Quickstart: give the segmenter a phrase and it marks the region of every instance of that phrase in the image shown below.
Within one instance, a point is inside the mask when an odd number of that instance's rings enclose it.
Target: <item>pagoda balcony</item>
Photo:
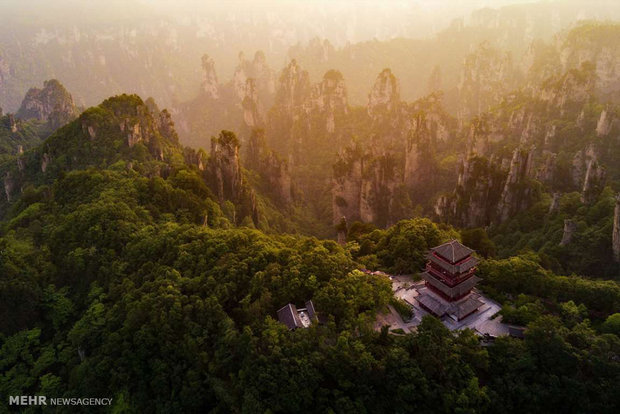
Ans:
[[[434,262],[428,261],[426,267],[425,271],[432,273],[436,278],[440,280],[444,283],[452,287],[460,283],[474,275],[477,267],[470,268],[467,272],[455,275],[448,272],[442,268],[433,263]]]
[[[469,256],[460,261],[455,263],[451,263],[440,256],[434,252],[430,252],[427,257],[436,267],[441,269],[452,275],[458,275],[469,271],[474,268],[478,264],[479,260],[473,256]]]
[[[431,272],[426,271],[422,273],[422,277],[430,288],[443,296],[448,300],[452,301],[463,297],[468,294],[471,290],[481,279],[478,277],[473,275],[465,280],[451,287],[442,280],[438,278]]]

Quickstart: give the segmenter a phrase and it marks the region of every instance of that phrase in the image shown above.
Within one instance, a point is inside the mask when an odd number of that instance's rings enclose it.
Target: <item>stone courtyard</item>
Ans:
[[[424,316],[430,314],[422,308],[416,298],[425,287],[424,281],[414,281],[413,277],[408,275],[385,275],[391,279],[394,296],[403,300],[412,307],[414,315],[410,321],[404,321],[398,312],[390,304],[388,313],[379,314],[375,323],[375,329],[379,330],[382,326],[389,325],[390,332],[400,329],[405,333],[414,332]],[[498,303],[486,297],[474,288],[473,293],[479,295],[478,299],[484,303],[477,311],[459,321],[446,317],[441,318],[442,323],[450,330],[456,330],[470,328],[481,336],[488,335],[495,337],[509,334],[509,327],[501,322],[501,316],[496,314],[502,309]]]

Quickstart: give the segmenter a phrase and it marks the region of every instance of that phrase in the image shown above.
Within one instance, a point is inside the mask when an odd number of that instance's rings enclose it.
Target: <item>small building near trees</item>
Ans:
[[[298,328],[308,328],[313,322],[317,321],[317,316],[313,302],[310,300],[305,303],[305,308],[298,308],[293,304],[289,303],[277,311],[278,320],[289,328],[290,331]]]

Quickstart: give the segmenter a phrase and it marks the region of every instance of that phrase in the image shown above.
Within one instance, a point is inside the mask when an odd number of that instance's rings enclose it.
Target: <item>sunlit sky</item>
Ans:
[[[335,43],[342,41],[361,41],[374,38],[383,39],[402,36],[428,36],[446,27],[455,18],[467,18],[472,11],[484,7],[501,7],[506,5],[532,2],[528,0],[374,0],[241,0],[222,1],[200,0],[0,0],[0,22],[13,19],[32,20],[33,24],[53,23],[57,25],[66,24],[113,23],[130,19],[145,19],[155,17],[167,19],[240,19],[284,22],[299,30],[299,22],[304,27],[326,30],[325,37],[332,37]],[[346,36],[340,33],[342,28],[356,26],[355,34]]]

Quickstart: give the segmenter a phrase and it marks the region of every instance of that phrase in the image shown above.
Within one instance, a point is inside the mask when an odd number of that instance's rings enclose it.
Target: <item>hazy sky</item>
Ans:
[[[0,0],[0,22],[9,22],[16,19],[34,24],[75,25],[125,22],[129,20],[144,20],[154,18],[186,20],[188,24],[199,19],[216,19],[245,20],[251,23],[262,22],[286,23],[293,29],[315,32],[325,30],[324,37],[330,38],[334,43],[363,41],[374,38],[383,39],[402,36],[429,36],[444,28],[455,18],[468,16],[471,11],[484,7],[499,7],[510,4],[529,2],[525,0],[376,0],[242,0],[222,1],[200,0]]]

